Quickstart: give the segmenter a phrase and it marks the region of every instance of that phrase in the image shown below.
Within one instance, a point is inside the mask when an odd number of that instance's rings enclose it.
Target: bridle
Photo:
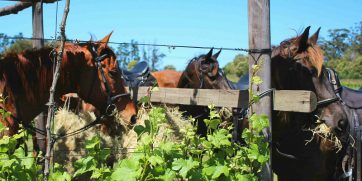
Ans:
[[[327,71],[328,75],[328,79],[329,83],[333,86],[333,90],[336,96],[334,97],[321,100],[318,100],[317,103],[317,108],[320,108],[326,106],[330,104],[338,101],[342,103],[343,105],[343,102],[340,95],[341,87],[338,76],[335,72],[335,71],[329,68],[325,68]],[[275,145],[274,143],[274,149],[277,154],[288,159],[297,160],[301,160],[303,159],[299,157],[292,154],[281,152],[278,147],[279,141],[277,141]],[[288,58],[286,58],[290,61],[298,61],[301,59],[296,59],[295,56],[292,56],[290,47],[291,43],[287,41],[280,43],[285,43],[288,49]],[[280,52],[281,54],[281,50],[279,50]]]
[[[317,107],[322,107],[327,105],[338,101],[342,103],[343,105],[343,102],[341,96],[340,97],[340,92],[342,88],[340,84],[340,82],[338,76],[334,70],[329,68],[325,68],[328,74],[328,79],[329,83],[333,86],[333,90],[336,96],[331,98],[326,98],[328,99],[321,100],[317,102]]]
[[[91,53],[94,59],[94,63],[101,76],[102,82],[106,90],[107,94],[107,104],[106,108],[104,112],[104,115],[108,117],[114,116],[115,114],[116,105],[113,102],[122,97],[129,96],[130,98],[130,93],[124,93],[113,95],[112,90],[111,92],[110,86],[105,76],[105,74],[102,68],[101,62],[109,55],[105,54],[98,56],[95,46],[92,44],[90,44],[90,48],[89,50]],[[97,74],[95,74],[95,76],[93,78],[90,89],[87,95],[88,99],[90,97],[92,92],[95,80],[96,80]]]
[[[216,75],[212,75],[211,72],[214,67],[219,65],[215,62],[210,63],[210,65],[205,68],[203,68],[201,61],[195,59],[191,61],[197,61],[198,64],[199,65],[195,66],[195,72],[197,72],[197,78],[199,79],[200,83],[200,84],[199,88],[202,89],[204,85],[204,80],[205,74],[213,81],[215,81],[219,75],[220,76],[226,81],[229,88],[232,89],[232,87],[230,83],[226,78],[225,74],[222,69],[219,69],[218,67],[218,71]],[[199,70],[198,71],[196,67],[198,66],[199,68]],[[201,76],[198,75],[201,74]]]

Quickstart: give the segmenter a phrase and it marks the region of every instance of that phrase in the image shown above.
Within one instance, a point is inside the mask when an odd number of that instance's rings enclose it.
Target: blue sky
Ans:
[[[71,0],[70,11],[67,22],[66,33],[69,39],[89,40],[91,34],[100,39],[113,30],[111,41],[116,42],[129,42],[133,39],[141,43],[150,43],[180,45],[207,46],[234,48],[247,48],[248,42],[247,0],[146,0]],[[320,36],[326,37],[328,29],[353,27],[355,23],[362,21],[362,0],[357,0],[271,0],[271,44],[277,44],[283,40],[296,35],[296,32],[300,32],[307,26],[312,26],[311,32],[315,32],[318,27],[322,27]],[[0,32],[11,36],[22,32],[25,37],[31,37],[32,32],[31,21],[31,7],[17,14],[0,17]],[[208,50],[201,49],[192,49],[178,48],[171,50],[164,48],[159,48],[166,56],[160,66],[172,64],[179,70],[183,70],[188,60]],[[54,37],[55,26],[56,3],[44,5],[44,29],[46,38]],[[221,67],[231,61],[238,52],[224,50],[219,57]],[[65,0],[59,2],[58,24],[62,16]],[[14,4],[16,2],[0,1],[0,8]]]

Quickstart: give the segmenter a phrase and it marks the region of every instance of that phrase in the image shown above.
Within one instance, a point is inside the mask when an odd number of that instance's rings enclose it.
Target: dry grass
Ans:
[[[333,134],[332,135],[331,128],[326,125],[325,123],[321,123],[313,129],[307,129],[313,133],[313,135],[311,139],[306,141],[306,144],[310,143],[314,138],[319,139],[320,139],[321,143],[319,144],[323,145],[327,145],[330,149],[334,149],[338,150],[335,152],[339,152],[342,148],[342,144],[339,138]]]
[[[74,162],[86,155],[85,144],[85,140],[89,140],[95,135],[99,134],[101,138],[103,148],[111,148],[113,151],[114,159],[117,160],[127,156],[127,152],[132,152],[137,146],[137,134],[131,129],[129,129],[124,125],[122,120],[118,119],[118,126],[123,127],[122,129],[116,129],[122,132],[113,137],[107,134],[102,133],[100,125],[97,125],[81,133],[74,136],[61,139],[57,141],[54,147],[54,162],[64,165],[69,173],[74,173]],[[182,134],[180,130],[188,127],[192,127],[192,124],[181,117],[181,112],[179,112],[177,107],[169,107],[165,106],[167,118],[167,123],[160,125],[160,129],[155,141],[155,147],[160,140],[167,140],[176,142],[182,138]],[[78,115],[64,107],[57,111],[55,117],[55,133],[68,133],[83,127],[91,122],[95,119],[95,115],[90,112],[82,112]],[[148,109],[141,107],[138,116],[139,119],[138,124],[144,124],[144,120],[148,119]]]

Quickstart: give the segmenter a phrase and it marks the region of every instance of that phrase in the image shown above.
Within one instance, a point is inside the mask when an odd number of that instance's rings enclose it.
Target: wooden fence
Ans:
[[[217,107],[246,108],[248,107],[249,102],[248,94],[248,90],[228,90],[206,89],[195,89],[173,88],[155,88],[151,91],[151,87],[139,87],[137,91],[137,99],[139,100],[145,96],[150,95],[150,102],[186,105],[196,105],[205,106],[213,104]],[[294,90],[273,90],[273,110],[283,111],[304,112],[311,112],[316,109],[317,101],[316,95],[312,91]]]

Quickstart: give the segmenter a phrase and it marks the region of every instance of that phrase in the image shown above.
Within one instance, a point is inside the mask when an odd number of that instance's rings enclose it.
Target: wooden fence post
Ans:
[[[271,49],[270,36],[270,0],[248,0],[248,33],[249,49]],[[261,68],[257,75],[260,76],[263,81],[261,85],[252,87],[253,92],[261,92],[267,90],[271,88],[271,63],[270,52],[261,54],[258,62],[261,63]],[[271,93],[259,100],[261,101],[257,104],[253,104],[253,111],[257,114],[265,114],[269,117],[270,123],[270,129],[265,131],[270,136],[269,138],[271,141],[271,109],[272,111],[271,102]],[[265,166],[263,172],[263,176],[262,180],[272,180],[271,164]],[[255,60],[257,60],[260,55],[257,53],[251,53],[249,56],[249,72],[252,72],[251,66],[255,64]],[[271,148],[270,153],[271,155]]]
[[[40,1],[33,2],[32,7],[32,20],[33,36],[31,37],[36,38],[32,40],[33,48],[39,49],[44,47],[44,42],[43,37],[44,39],[43,24],[43,4],[42,0]],[[46,113],[47,110],[45,106],[43,112],[38,115],[35,119],[35,127],[40,130],[43,130],[45,133],[45,123],[47,112]],[[45,135],[40,134],[36,132],[37,145],[40,151],[44,154],[45,154],[46,148]]]

